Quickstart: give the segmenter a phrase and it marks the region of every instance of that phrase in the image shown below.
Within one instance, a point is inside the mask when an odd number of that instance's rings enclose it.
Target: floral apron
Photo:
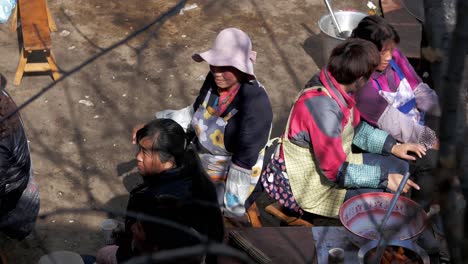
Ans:
[[[416,122],[422,125],[424,124],[424,113],[419,112],[416,106],[416,101],[413,90],[411,88],[410,84],[404,76],[401,70],[395,62],[395,61],[391,59],[390,64],[393,69],[397,74],[400,80],[400,82],[396,92],[383,91],[379,82],[375,79],[374,81],[377,85],[378,90],[380,95],[391,105],[396,108],[401,112],[410,117]]]
[[[192,120],[192,125],[197,136],[197,140],[195,144],[199,156],[205,170],[215,184],[217,189],[218,199],[221,205],[223,204],[226,178],[231,161],[232,154],[226,150],[224,143],[224,136],[225,128],[229,119],[237,113],[237,109],[227,109],[229,112],[222,117],[217,115],[215,109],[210,105],[211,101],[217,100],[216,96],[211,97],[212,93],[210,89],[207,94],[203,102],[194,114]]]

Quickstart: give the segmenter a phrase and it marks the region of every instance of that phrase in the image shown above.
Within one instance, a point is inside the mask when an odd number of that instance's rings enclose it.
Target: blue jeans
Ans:
[[[363,153],[363,163],[367,165],[378,166],[382,167],[384,171],[388,171],[388,173],[397,173],[403,175],[409,172],[409,163],[406,161],[398,158],[392,155],[387,156],[378,154],[368,153]],[[345,201],[355,196],[359,195],[363,193],[376,192],[384,192],[384,189],[362,188],[358,188],[356,189],[348,189],[345,196]]]

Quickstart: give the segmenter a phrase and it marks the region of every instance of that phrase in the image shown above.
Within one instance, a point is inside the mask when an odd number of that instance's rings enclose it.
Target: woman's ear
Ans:
[[[163,163],[163,166],[165,170],[168,170],[176,167],[175,161],[174,161],[171,159],[169,159],[169,160]]]

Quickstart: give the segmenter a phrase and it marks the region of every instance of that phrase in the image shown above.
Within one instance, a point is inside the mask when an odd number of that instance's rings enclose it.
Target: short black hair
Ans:
[[[333,77],[335,78],[338,83],[347,85],[353,83],[361,77],[368,79],[380,62],[380,55],[375,45],[368,41],[360,39],[348,39],[333,49],[328,62],[328,69]]]
[[[390,40],[395,42],[397,45],[400,41],[400,38],[397,32],[393,26],[388,23],[385,19],[379,16],[373,15],[375,16],[368,16],[364,18],[360,21],[358,25],[353,31],[350,38],[358,38],[367,40],[375,44],[380,52],[381,51],[385,42]]]

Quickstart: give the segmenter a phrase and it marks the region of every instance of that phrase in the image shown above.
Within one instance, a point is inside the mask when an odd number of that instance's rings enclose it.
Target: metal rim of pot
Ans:
[[[324,20],[330,18],[331,20],[331,15],[329,14],[325,14],[320,18],[318,22],[317,21],[320,31],[322,32],[326,35],[334,39],[339,40],[345,40],[345,38],[338,37],[334,35],[331,35],[322,27],[323,23]],[[364,14],[366,13],[355,11],[336,11],[334,13],[336,17],[340,16],[341,14],[354,15],[363,15],[363,18],[368,15]],[[343,27],[342,30],[344,30]]]
[[[348,232],[362,239],[370,241],[377,241],[372,239],[365,237],[351,230],[343,219],[344,211],[347,205],[352,203],[357,200],[362,200],[368,197],[372,197],[377,195],[380,196],[386,196],[390,201],[394,194],[382,192],[377,192],[373,193],[364,193],[353,197],[343,203],[339,211],[339,215],[340,221]],[[414,201],[410,199],[403,196],[400,196],[398,200],[402,200],[405,203],[415,207],[416,208],[423,213],[420,214],[424,217],[423,220],[423,224],[416,233],[411,236],[398,239],[401,241],[408,240],[414,240],[418,238],[423,231],[424,231],[428,224],[428,218],[426,213],[422,207]]]
[[[430,264],[430,259],[426,251],[419,246],[412,240],[392,240],[387,243],[387,246],[397,246],[405,248],[410,250],[416,254],[424,264]],[[376,240],[372,240],[366,244],[361,247],[358,252],[358,259],[360,264],[362,264],[366,263],[366,256],[371,250],[376,248],[378,245],[378,241]]]

